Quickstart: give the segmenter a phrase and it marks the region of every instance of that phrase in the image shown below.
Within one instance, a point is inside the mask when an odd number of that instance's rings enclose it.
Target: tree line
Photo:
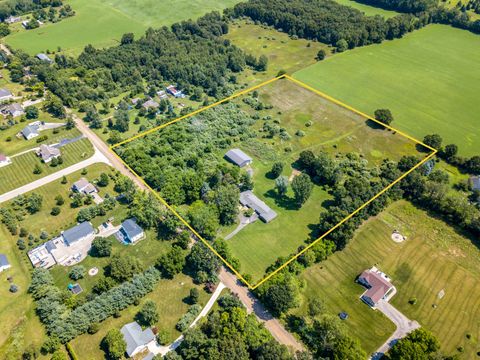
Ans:
[[[7,18],[13,15],[21,15],[29,12],[46,8],[51,7],[59,7],[63,5],[62,0],[5,0],[0,3],[0,20],[3,21]]]

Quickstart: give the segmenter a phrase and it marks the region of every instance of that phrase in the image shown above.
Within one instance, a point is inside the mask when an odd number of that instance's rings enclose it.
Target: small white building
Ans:
[[[92,184],[85,178],[81,178],[81,179],[77,181],[73,184],[72,189],[75,192],[81,193],[85,195],[90,195],[98,192],[97,188]]]
[[[16,23],[22,21],[21,17],[15,16],[14,17],[13,15],[9,17],[4,20],[5,23],[10,24]]]
[[[10,268],[11,266],[5,254],[0,254],[0,273]]]
[[[228,151],[225,155],[225,156],[229,161],[242,168],[243,167],[251,164],[252,162],[252,158],[250,157],[241,150],[237,148]]]
[[[125,243],[131,243],[133,244],[141,240],[145,237],[145,234],[142,228],[138,225],[134,219],[128,219],[124,221],[123,222],[120,231],[120,236]]]
[[[4,109],[4,112],[8,115],[10,115],[15,118],[24,114],[24,110],[22,106],[21,105],[17,103],[7,105]]]
[[[29,140],[36,137],[40,135],[39,128],[37,125],[28,125],[23,129],[22,129],[21,133],[26,140]]]
[[[11,159],[5,155],[0,153],[0,167],[6,166],[10,164],[11,164]]]

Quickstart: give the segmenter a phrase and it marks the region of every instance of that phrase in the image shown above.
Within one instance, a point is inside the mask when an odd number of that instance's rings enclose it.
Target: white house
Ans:
[[[89,195],[98,192],[97,188],[92,184],[85,178],[81,178],[81,179],[77,181],[73,184],[72,189],[75,192],[82,193],[86,195]]]
[[[2,272],[6,270],[11,267],[10,263],[9,263],[7,258],[5,254],[0,254],[0,272]]]
[[[40,135],[39,131],[39,127],[36,125],[28,125],[23,129],[22,129],[21,133],[27,141],[28,140],[29,140],[36,137]]]
[[[120,233],[121,237],[124,242],[132,243],[132,244],[137,242],[144,238],[145,234],[142,228],[138,225],[134,219],[128,219],[124,221],[123,222],[120,230],[121,234]]]
[[[22,106],[21,105],[17,103],[7,105],[4,109],[4,113],[5,112],[15,118],[24,114],[24,110]]]
[[[125,325],[121,328],[121,333],[122,333],[127,346],[126,348],[126,352],[129,357],[133,357],[147,348],[148,344],[155,341],[155,336],[151,329],[149,328],[142,330],[141,326],[136,322],[132,322]]]
[[[42,144],[37,151],[37,156],[41,157],[43,161],[43,162],[48,163],[55,158],[61,157],[61,153],[59,149],[49,145]]]

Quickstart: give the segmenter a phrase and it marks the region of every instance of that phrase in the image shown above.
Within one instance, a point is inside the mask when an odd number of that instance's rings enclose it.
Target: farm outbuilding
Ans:
[[[265,203],[261,200],[252,192],[252,191],[248,190],[240,193],[240,202],[242,205],[252,209],[256,212],[261,220],[267,223],[273,220],[278,214],[273,210]]]
[[[225,155],[226,158],[233,163],[240,167],[243,167],[248,165],[252,163],[252,158],[250,157],[241,150],[239,149],[230,149]]]

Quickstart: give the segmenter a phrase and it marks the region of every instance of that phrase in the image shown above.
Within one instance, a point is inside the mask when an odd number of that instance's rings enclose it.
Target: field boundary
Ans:
[[[438,151],[409,135],[395,128],[385,124],[366,114],[312,87],[286,74],[283,74],[232,95],[221,100],[201,108],[161,125],[145,131],[113,145],[109,147],[110,151],[121,161],[123,165],[137,177],[154,195],[164,206],[168,209],[199,239],[252,291],[279,272],[304,253],[371,203],[415,170],[432,158]],[[223,257],[218,253],[210,243],[206,240],[170,205],[140,176],[113,150],[116,148],[126,144],[134,140],[145,136],[177,122],[195,115],[221,104],[229,101],[254,90],[274,82],[281,79],[286,79],[330,101],[386,128],[432,151],[422,160],[391,183],[339,222],[334,226],[293,256],[275,270],[265,276],[259,281],[253,285],[248,281]]]

